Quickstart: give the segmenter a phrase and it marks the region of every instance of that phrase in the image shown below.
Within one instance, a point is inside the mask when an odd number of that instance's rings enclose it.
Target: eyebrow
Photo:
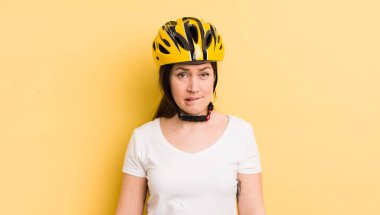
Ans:
[[[185,68],[180,66],[181,67],[176,68],[175,71],[181,69],[185,71],[189,71],[190,69]],[[200,71],[203,71],[207,69],[211,69],[211,67],[210,66],[206,66],[206,67],[200,69]]]

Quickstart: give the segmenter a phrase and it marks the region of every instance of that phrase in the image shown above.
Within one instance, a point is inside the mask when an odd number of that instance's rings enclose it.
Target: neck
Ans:
[[[182,120],[177,116],[179,115],[175,115],[173,118],[174,121],[177,125],[178,126],[182,128],[189,128],[187,129],[196,128],[201,128],[209,124],[208,122],[212,121],[213,117],[215,116],[212,110],[210,113],[210,119],[207,121],[199,122],[195,122]],[[207,114],[208,113],[204,114],[207,115]]]
[[[205,122],[209,120],[211,115],[211,113],[214,108],[212,102],[210,102],[207,107],[207,114],[205,115],[195,115],[183,114],[181,110],[178,107],[177,112],[177,116],[180,120],[184,121],[195,122]]]

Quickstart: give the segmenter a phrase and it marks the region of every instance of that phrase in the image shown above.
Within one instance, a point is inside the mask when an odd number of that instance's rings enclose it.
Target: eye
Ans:
[[[177,77],[182,78],[184,78],[187,74],[185,72],[181,72],[177,74]]]
[[[206,77],[210,75],[209,73],[205,72],[203,73],[201,73],[200,76],[202,77]]]

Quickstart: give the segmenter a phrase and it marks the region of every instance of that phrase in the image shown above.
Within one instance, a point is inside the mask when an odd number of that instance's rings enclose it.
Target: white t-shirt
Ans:
[[[213,145],[202,151],[195,153],[189,153],[181,150],[170,144],[163,135],[158,118],[145,124],[134,130],[125,157],[122,171],[135,176],[147,178],[150,195],[147,204],[148,215],[237,215],[236,201],[237,183],[237,173],[252,174],[261,172],[261,163],[252,125],[240,118],[229,115],[229,121],[226,129],[222,135]]]

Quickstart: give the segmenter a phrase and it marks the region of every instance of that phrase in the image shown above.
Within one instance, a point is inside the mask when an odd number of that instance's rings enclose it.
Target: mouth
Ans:
[[[195,101],[201,98],[197,97],[192,97],[190,98],[186,98],[185,101],[190,102]]]

